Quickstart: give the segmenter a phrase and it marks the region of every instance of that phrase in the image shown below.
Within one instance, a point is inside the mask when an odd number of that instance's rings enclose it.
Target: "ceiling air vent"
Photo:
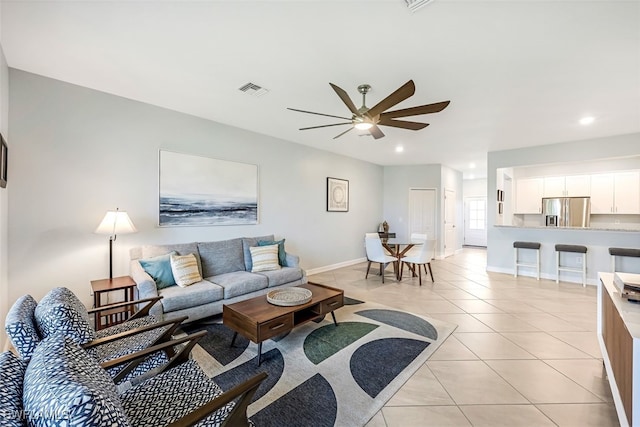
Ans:
[[[259,97],[267,93],[268,93],[268,89],[266,89],[254,83],[249,82],[239,88],[239,90],[250,95],[257,97]]]
[[[432,2],[434,0],[404,0],[408,8],[413,12],[414,12],[420,8],[427,5],[427,4]]]

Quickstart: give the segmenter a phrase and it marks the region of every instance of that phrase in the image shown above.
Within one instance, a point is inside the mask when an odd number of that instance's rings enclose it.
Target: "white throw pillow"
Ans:
[[[182,288],[197,282],[202,281],[202,278],[199,271],[196,258],[194,254],[188,254],[183,256],[171,254],[171,267],[176,284]]]
[[[252,260],[252,268],[251,272],[259,272],[264,271],[277,270],[281,268],[278,259],[278,243],[273,245],[250,247],[250,249]]]

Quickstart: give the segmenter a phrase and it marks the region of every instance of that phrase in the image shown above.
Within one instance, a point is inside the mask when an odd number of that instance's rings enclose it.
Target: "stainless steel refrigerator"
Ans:
[[[565,227],[578,227],[587,228],[590,224],[590,197],[563,197],[561,198],[542,198],[542,210],[546,226]]]

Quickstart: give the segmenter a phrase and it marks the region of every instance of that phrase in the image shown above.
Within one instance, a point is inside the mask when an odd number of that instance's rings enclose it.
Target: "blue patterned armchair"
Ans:
[[[29,294],[19,298],[9,311],[5,324],[6,331],[14,347],[22,359],[28,362],[41,340],[55,333],[61,332],[89,352],[98,362],[103,363],[170,340],[172,335],[186,317],[161,322],[154,316],[134,316],[131,320],[96,332],[91,323],[89,312],[77,297],[66,287],[53,288],[38,304]],[[109,372],[117,383],[141,374],[168,361],[175,353],[173,347],[168,347],[163,351],[152,354],[145,360],[132,362],[126,366],[121,365],[110,368]],[[147,306],[143,308],[142,313],[148,313],[149,307],[156,301],[147,301]]]
[[[225,426],[250,426],[246,416],[246,409],[253,395],[267,374],[263,373],[225,392],[202,371],[194,360],[189,360],[120,392],[108,373],[73,340],[60,334],[53,334],[43,340],[35,350],[24,376],[23,396],[24,412],[28,417],[29,425],[40,426],[166,426],[170,425]],[[192,339],[188,347],[192,347],[196,343]],[[205,334],[201,333],[195,340]]]

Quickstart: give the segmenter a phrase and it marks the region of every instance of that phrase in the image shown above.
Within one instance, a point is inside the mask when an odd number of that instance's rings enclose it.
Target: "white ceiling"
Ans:
[[[383,165],[440,163],[464,172],[465,178],[486,176],[486,152],[490,151],[640,132],[640,1],[484,1],[436,0],[412,14],[402,0],[262,1],[1,1],[1,41],[9,66],[19,69]],[[331,82],[345,89],[358,107],[362,103],[356,87],[364,82],[373,86],[366,103],[371,107],[410,79],[415,80],[416,94],[396,107],[403,108],[451,99],[451,105],[441,113],[407,118],[431,124],[418,132],[381,127],[387,136],[376,141],[353,131],[337,140],[331,139],[347,127],[300,131],[300,127],[336,123],[334,119],[288,111],[289,107],[347,117],[349,112],[327,83]],[[251,97],[237,89],[249,81],[270,89],[263,97]],[[591,126],[580,126],[577,121],[586,114],[597,117]],[[404,146],[404,153],[394,152],[397,145]]]

